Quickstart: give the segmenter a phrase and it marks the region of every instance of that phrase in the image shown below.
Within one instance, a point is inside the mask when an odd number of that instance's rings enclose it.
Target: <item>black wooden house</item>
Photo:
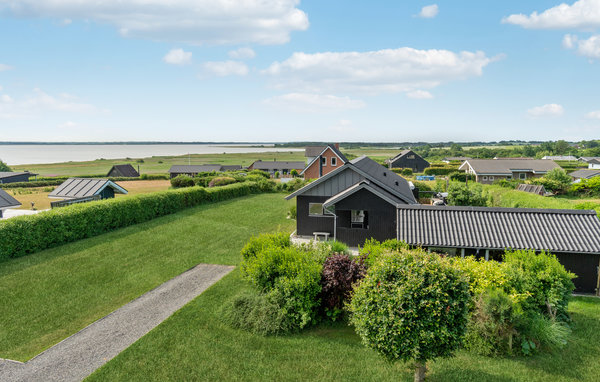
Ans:
[[[423,172],[426,168],[430,167],[430,163],[424,159],[419,155],[408,149],[409,150],[404,150],[396,156],[385,161],[391,169],[401,168],[408,168],[415,172]]]

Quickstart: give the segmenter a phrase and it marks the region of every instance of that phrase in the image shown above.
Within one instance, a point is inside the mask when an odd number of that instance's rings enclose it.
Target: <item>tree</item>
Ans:
[[[292,177],[293,176],[294,177],[298,177],[299,175],[298,171],[296,169],[292,169],[290,173]]]
[[[423,381],[426,370],[426,362],[438,357],[448,357],[461,346],[466,330],[468,318],[468,305],[471,299],[468,284],[462,273],[436,254],[429,254],[421,250],[403,250],[384,256],[370,268],[364,280],[357,286],[350,304],[351,321],[364,344],[376,350],[389,361],[415,361],[415,381]]]
[[[10,172],[12,171],[8,165],[4,162],[1,159],[0,162],[0,172]]]
[[[448,204],[454,206],[487,206],[487,198],[484,196],[482,187],[478,184],[474,184],[469,186],[459,183],[452,183],[448,189]]]
[[[563,140],[559,140],[555,142],[554,147],[554,152],[559,155],[561,155],[565,154],[570,147],[569,143]]]

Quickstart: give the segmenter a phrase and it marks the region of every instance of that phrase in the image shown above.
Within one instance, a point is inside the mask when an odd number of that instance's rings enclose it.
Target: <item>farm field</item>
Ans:
[[[172,165],[199,164],[218,164],[247,166],[259,159],[266,161],[278,160],[283,161],[305,161],[304,152],[291,152],[234,153],[226,154],[195,154],[179,156],[158,156],[147,158],[141,158],[144,163],[138,163],[138,158],[128,159],[99,159],[94,161],[45,164],[32,164],[11,166],[14,171],[23,171],[27,170],[45,176],[73,176],[90,175],[105,176],[113,165],[130,163],[136,170],[139,164],[141,174],[165,174]]]
[[[48,198],[48,194],[56,187],[51,186],[47,187],[24,188],[8,189],[6,191],[13,196],[23,204],[19,209],[31,209],[31,203],[34,202],[37,210],[49,209],[51,207],[50,203],[60,199],[52,199]],[[171,186],[169,180],[139,180],[135,181],[119,181],[117,183],[128,191],[127,195],[116,194],[117,199],[118,198],[141,194],[166,190]]]
[[[248,238],[261,232],[281,230],[293,231],[293,222],[285,218],[291,202],[285,202],[282,194],[265,194],[245,197],[215,204],[208,204],[92,238],[83,240],[20,258],[0,263],[0,357],[22,361],[30,358],[128,302],[199,263],[235,265],[238,261],[239,251]]]

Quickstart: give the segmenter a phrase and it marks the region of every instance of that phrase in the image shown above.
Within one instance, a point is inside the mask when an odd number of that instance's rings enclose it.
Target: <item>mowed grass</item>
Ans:
[[[0,358],[25,361],[128,302],[199,263],[224,264],[233,265],[238,263],[240,250],[248,238],[259,233],[280,230],[291,232],[295,223],[285,217],[291,203],[283,199],[284,194],[264,194],[240,198],[215,204],[205,205],[96,237],[65,245],[21,258],[0,263]]]
[[[51,199],[47,196],[56,186],[47,186],[45,187],[6,189],[5,191],[16,198],[22,205],[17,209],[31,209],[31,202],[35,203],[35,209],[40,210],[51,209],[51,202],[60,199]],[[171,185],[169,180],[139,180],[135,181],[119,181],[117,183],[129,192],[125,195],[117,194],[116,198],[127,197],[140,194],[167,190]]]
[[[159,173],[166,174],[172,165],[222,164],[227,165],[241,165],[245,167],[260,159],[264,161],[305,161],[304,151],[286,151],[284,152],[229,153],[219,154],[194,154],[178,156],[155,156],[148,158],[142,158],[144,163],[138,163],[136,159],[100,159],[92,161],[58,163],[46,164],[31,164],[10,166],[15,171],[23,171],[27,170],[45,176],[70,176],[93,175],[105,176],[114,164],[131,164],[135,169],[139,166],[141,174],[155,174]]]
[[[413,373],[409,364],[399,363],[393,365],[386,362],[372,350],[365,347],[351,328],[343,324],[323,325],[292,336],[264,337],[233,329],[222,322],[221,309],[224,302],[249,287],[237,270],[212,287],[89,377],[87,381],[334,381],[412,381]],[[566,348],[556,352],[541,354],[528,358],[494,358],[478,356],[460,350],[454,358],[436,360],[429,363],[428,381],[597,381],[600,369],[597,356],[600,349],[600,299],[578,297],[570,304],[573,321],[573,334]]]

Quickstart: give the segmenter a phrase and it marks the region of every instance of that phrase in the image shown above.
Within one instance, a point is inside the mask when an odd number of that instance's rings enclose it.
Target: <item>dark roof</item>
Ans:
[[[174,165],[169,169],[168,173],[176,173],[187,174],[192,173],[194,174],[204,172],[214,172],[212,171],[218,172],[222,171],[222,165],[216,164],[206,164],[204,165]]]
[[[568,156],[545,156],[541,159],[547,160],[551,160],[568,161],[574,161],[578,160],[575,156],[571,155],[566,155]]]
[[[406,149],[402,151],[397,155],[392,158],[387,160],[387,162],[393,162],[402,157],[412,152],[413,154],[418,156],[419,155],[413,152],[413,151],[409,149]]]
[[[28,172],[0,172],[0,179],[4,178],[8,178],[16,176],[25,175],[34,176],[39,175],[34,173]]]
[[[137,177],[141,176],[139,174],[134,167],[130,164],[123,164],[119,165],[114,165],[111,169],[107,175],[107,176],[111,176],[111,174],[113,170],[119,175],[117,176],[128,177]]]
[[[441,160],[446,161],[464,161],[472,158],[468,157],[446,157]]]
[[[519,191],[522,191],[530,193],[539,194],[543,194],[547,193],[543,185],[525,184],[519,184],[516,189]]]
[[[106,179],[82,178],[69,178],[48,195],[51,198],[61,198],[66,199],[81,198],[96,195],[98,194],[107,187],[111,187],[118,193],[127,194],[127,191],[113,182]]]
[[[369,158],[365,156],[361,156],[348,162],[291,194],[285,197],[288,199],[295,197],[337,175],[349,168],[392,195],[408,203],[417,203],[407,181],[400,176]]]
[[[600,164],[600,160],[598,159],[591,159],[587,161],[588,163],[595,164]]]
[[[512,175],[513,171],[519,172],[518,171],[538,173],[545,173],[555,168],[559,167],[553,160],[516,159],[469,159],[458,168],[463,171],[469,164],[476,174],[505,175]]]
[[[252,165],[254,169],[270,171],[271,170],[293,169],[300,170],[304,169],[305,165],[305,162],[299,161],[265,161],[257,160]]]
[[[569,173],[570,174],[568,175],[574,178],[580,178],[589,179],[600,175],[600,169],[582,169]]]
[[[240,165],[223,165],[222,167],[222,171],[232,171],[241,170],[242,168],[242,166]]]
[[[328,145],[328,147],[332,149],[337,156],[345,163],[349,161],[348,160],[335,145]]]
[[[315,157],[319,155],[327,146],[306,146],[305,151],[305,157]]]
[[[600,157],[580,157],[579,160],[587,162],[591,160],[600,160]]]
[[[523,249],[546,250],[553,252],[589,253],[600,254],[600,221],[594,211],[582,210],[558,210],[514,208],[458,207],[419,205],[399,205],[398,212],[399,240],[405,240],[408,244],[432,247],[442,247],[496,249]]]
[[[0,190],[0,209],[12,208],[21,206],[21,203],[14,198],[5,191],[1,189]]]

